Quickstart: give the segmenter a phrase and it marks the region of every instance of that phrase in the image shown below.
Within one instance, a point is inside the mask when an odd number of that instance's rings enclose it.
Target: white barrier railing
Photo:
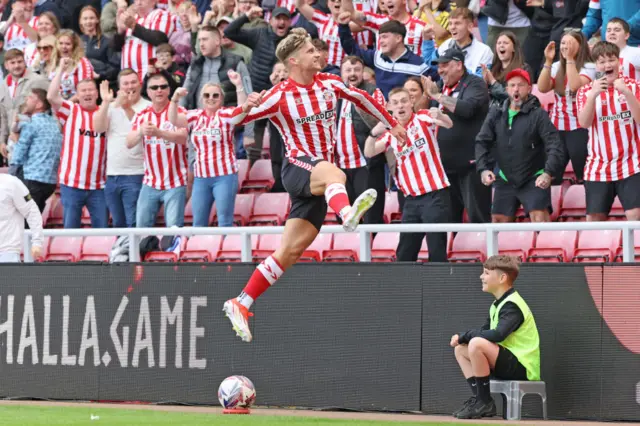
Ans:
[[[360,225],[356,232],[360,234],[360,261],[366,262],[371,260],[371,234],[387,232],[483,232],[487,233],[486,244],[486,252],[488,256],[498,253],[498,232],[538,231],[621,230],[622,234],[623,262],[634,262],[634,229],[640,229],[640,221],[607,221],[605,222],[574,222],[475,224],[406,224]],[[50,237],[61,236],[65,237],[108,236],[129,236],[129,254],[131,262],[139,262],[139,241],[148,235],[165,236],[179,235],[189,237],[197,235],[242,235],[241,258],[243,262],[252,262],[251,238],[252,234],[282,234],[284,227],[230,227],[226,228],[212,227],[197,228],[186,227],[184,228],[131,228],[75,229],[44,229],[44,235]],[[26,230],[24,238],[24,254],[25,262],[33,262],[30,254],[31,240],[31,232]],[[346,233],[340,225],[322,226],[321,233]]]

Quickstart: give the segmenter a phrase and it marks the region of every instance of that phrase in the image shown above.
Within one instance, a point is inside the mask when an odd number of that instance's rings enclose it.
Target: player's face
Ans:
[[[625,32],[623,26],[619,23],[615,22],[611,22],[607,25],[606,32],[606,41],[610,42],[617,45],[617,46],[622,47],[626,45],[629,38],[630,34]]]
[[[9,73],[14,77],[18,78],[23,76],[26,69],[26,65],[23,57],[17,57],[5,62],[5,66]]]
[[[498,38],[496,45],[496,52],[500,61],[510,61],[513,57],[515,52],[515,48],[514,44],[509,37],[503,35]]]
[[[94,82],[90,81],[91,82],[83,82],[78,84],[77,91],[80,106],[85,109],[91,109],[95,108],[97,104],[98,94],[98,90]]]
[[[511,104],[512,105],[518,108],[520,108],[527,99],[530,93],[531,87],[524,78],[520,77],[512,77],[507,83],[507,92],[509,96]]]
[[[168,83],[164,77],[156,77],[150,79],[147,84],[147,94],[149,98],[153,103],[158,104],[163,104],[169,101],[169,97],[170,91],[170,87]]]
[[[128,94],[134,94],[138,98],[140,97],[141,85],[137,74],[132,74],[121,77],[119,81],[119,89],[123,91]]]
[[[613,85],[613,83],[619,76],[619,68],[620,64],[619,57],[611,55],[612,56],[601,56],[596,59],[596,71],[604,73],[607,79],[608,85]]]
[[[41,15],[38,20],[36,28],[40,38],[43,38],[49,35],[55,35],[55,27],[50,19],[45,15]]]
[[[270,21],[272,28],[276,35],[280,37],[284,37],[287,33],[291,25],[291,19],[284,15],[277,15],[279,16],[272,17]]]
[[[307,41],[305,45],[303,45],[295,56],[292,60],[296,62],[293,63],[298,66],[303,70],[315,71],[319,71],[322,69],[321,58],[320,59],[321,54],[313,45],[310,41]]]
[[[473,23],[467,20],[460,17],[450,19],[449,24],[449,31],[451,34],[453,39],[458,42],[466,40],[470,33]]]
[[[489,270],[484,268],[482,273],[480,277],[482,284],[482,288],[483,292],[493,293],[499,289],[500,285],[506,278],[506,274],[499,270]]]
[[[379,35],[379,46],[381,53],[387,55],[394,52],[397,48],[397,47],[403,43],[402,37],[400,34],[390,33],[383,33]]]
[[[71,57],[73,49],[73,42],[70,37],[65,36],[58,38],[58,50],[61,58],[62,57]]]
[[[357,87],[362,83],[363,79],[363,71],[364,69],[362,64],[358,62],[352,63],[348,62],[344,62],[342,66],[341,75],[344,83]]]
[[[422,86],[415,81],[411,80],[407,80],[409,81],[405,82],[404,87],[409,93],[411,102],[415,104],[416,100],[417,102],[423,94]]]
[[[413,108],[410,96],[407,92],[399,92],[389,97],[388,107],[392,112],[394,118],[402,123],[406,123],[410,118],[413,111]]]
[[[82,14],[80,18],[80,23],[81,29],[84,34],[93,34],[96,30],[98,22],[98,18],[92,10],[85,10]]]

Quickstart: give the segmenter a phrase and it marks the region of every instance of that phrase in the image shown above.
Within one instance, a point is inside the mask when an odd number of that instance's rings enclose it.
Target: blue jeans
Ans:
[[[112,226],[115,228],[130,228],[136,226],[136,208],[144,175],[120,175],[118,176],[107,176],[105,190],[105,195],[107,206],[112,218]]]
[[[69,187],[64,185],[60,185],[61,200],[63,207],[63,220],[64,228],[81,228],[82,208],[86,206],[90,215],[92,228],[104,228],[108,227],[108,215],[104,192],[104,190],[85,190]]]
[[[165,190],[158,190],[146,185],[142,185],[137,205],[136,220],[136,226],[139,228],[153,227],[161,204],[164,204],[164,214],[166,226],[171,227],[175,226],[182,227],[184,223],[184,213],[186,198],[186,186]]]
[[[212,206],[215,200],[216,203],[218,222],[218,227],[228,227],[233,226],[234,211],[236,195],[238,191],[238,178],[237,174],[232,174],[209,178],[195,178],[192,190],[193,227],[205,227],[209,226],[209,219]]]

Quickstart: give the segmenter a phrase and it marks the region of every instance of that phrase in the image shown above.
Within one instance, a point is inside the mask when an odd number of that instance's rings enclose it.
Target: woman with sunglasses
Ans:
[[[48,11],[41,14],[38,18],[36,26],[36,30],[38,34],[38,41],[26,46],[24,51],[25,57],[25,62],[28,67],[32,67],[40,62],[40,53],[39,44],[46,36],[55,36],[60,31],[61,27],[57,17],[52,12]]]
[[[544,50],[545,64],[538,78],[538,88],[541,93],[547,93],[554,90],[555,102],[550,114],[553,123],[559,131],[568,158],[571,162],[578,182],[583,180],[587,154],[588,130],[580,128],[577,117],[577,109],[576,94],[578,89],[594,80],[596,76],[595,65],[592,60],[587,40],[581,32],[573,30],[566,33],[561,39],[560,52],[560,61],[554,62],[556,47],[555,42],[550,42]],[[555,177],[557,183],[561,176]]]
[[[76,85],[81,81],[94,78],[94,69],[91,63],[85,56],[84,46],[79,36],[70,29],[63,29],[58,33],[56,46],[52,52],[51,61],[49,68],[49,78],[52,80],[63,58],[72,59],[64,62],[70,64],[63,71],[60,89],[63,99],[76,102],[77,98],[76,93]]]
[[[186,115],[178,113],[178,104],[181,98],[187,95],[187,89],[179,88],[173,95],[169,109],[169,121],[178,128],[188,128],[196,154],[196,160],[194,168],[195,176],[192,192],[193,227],[208,227],[212,204],[216,202],[218,226],[225,227],[233,226],[235,200],[238,189],[237,163],[235,153],[234,128],[243,118],[245,114],[233,115],[237,108],[223,108],[224,92],[219,84],[206,83],[201,92],[202,102],[204,109],[189,110]],[[244,104],[247,99],[240,74],[230,69],[227,75],[236,88],[238,104]]]

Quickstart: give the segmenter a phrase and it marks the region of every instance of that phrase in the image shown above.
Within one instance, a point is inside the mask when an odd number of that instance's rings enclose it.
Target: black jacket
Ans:
[[[453,127],[449,129],[439,126],[437,138],[442,162],[447,173],[465,173],[475,165],[475,138],[483,123],[488,111],[490,100],[486,84],[483,78],[471,74],[466,71],[451,95],[457,99],[455,110],[452,114],[446,107],[443,112],[453,120]],[[438,84],[442,91],[442,81]],[[431,106],[439,106],[435,101]]]
[[[113,50],[110,39],[102,35],[98,43],[98,38],[88,36],[84,34],[80,36],[85,45],[85,55],[92,65],[95,71],[100,77],[100,79],[106,79],[110,81],[115,81],[120,70],[121,62],[121,55]]]
[[[502,25],[506,24],[508,17],[508,0],[487,0],[486,5],[482,8],[481,12],[487,16],[493,19]],[[528,18],[532,18],[534,13],[535,8],[526,6],[526,0],[514,0],[515,6],[522,10]]]
[[[238,43],[243,44],[253,50],[252,60],[248,66],[249,73],[251,77],[252,87],[255,92],[259,92],[270,89],[272,86],[270,78],[273,68],[277,60],[275,53],[277,44],[284,38],[276,35],[271,26],[247,30],[242,29],[243,25],[250,21],[244,13],[228,25],[224,32],[226,37]]]
[[[534,96],[530,95],[523,105],[520,111],[513,119],[511,128],[508,122],[508,113],[510,100],[505,101],[503,105],[491,109],[476,139],[476,159],[478,172],[489,170],[493,171],[496,165],[492,159],[495,154],[497,166],[503,173],[510,184],[516,187],[520,187],[536,175],[539,170],[543,170],[553,177],[559,176],[563,171],[565,163],[565,154],[560,139],[558,131],[552,123],[547,112],[541,108],[539,100]]]

